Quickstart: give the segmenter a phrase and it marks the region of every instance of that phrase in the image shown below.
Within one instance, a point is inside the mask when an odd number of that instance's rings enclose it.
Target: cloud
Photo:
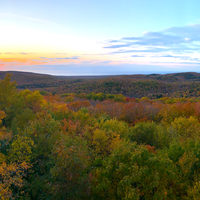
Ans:
[[[130,47],[131,45],[131,43],[126,43],[128,44],[123,44],[119,45],[121,44],[117,45],[113,45],[105,47],[103,48],[117,48],[126,47]]]
[[[59,60],[66,60],[64,59],[70,60],[79,59],[79,56],[74,56],[72,57],[63,57],[65,58],[60,57],[50,58],[44,57],[40,57],[41,59],[45,59],[56,60],[54,59]]]
[[[169,58],[173,57],[172,58],[175,56],[169,55],[164,55],[160,57],[171,57]]]
[[[18,52],[19,53],[13,52],[3,52],[5,53],[0,53],[1,54],[14,55],[20,55],[18,54],[27,55],[34,54],[36,53],[32,53]]]
[[[70,57],[60,58],[53,58],[56,59],[63,59],[61,60],[66,59],[79,59],[79,57],[77,56],[72,56],[74,57]]]
[[[142,36],[138,37],[123,37],[117,40],[109,40],[105,42],[104,48],[109,49],[115,49],[111,54],[124,53],[142,53],[143,56],[146,56],[148,54],[156,55],[157,54],[164,54],[159,57],[172,58],[180,59],[182,60],[199,61],[198,57],[194,58],[194,53],[198,53],[200,50],[200,24],[192,24],[194,25],[189,25],[181,27],[171,27],[160,31],[154,32],[145,32]],[[134,55],[130,57],[140,57]],[[187,57],[182,55],[187,54]],[[166,55],[167,52],[170,55]]]
[[[103,48],[114,48],[129,47],[133,47],[138,45],[141,46],[153,46],[151,47],[159,46],[163,46],[180,45],[186,45],[190,44],[195,41],[199,42],[200,40],[200,33],[199,35],[200,29],[200,24],[195,24],[197,25],[191,25],[183,27],[173,27],[157,32],[146,32],[140,37],[124,37],[118,40],[110,40],[106,43],[109,45]],[[114,44],[113,46],[113,43],[121,43],[119,44]]]
[[[171,55],[162,55],[160,56],[153,56],[155,57],[159,57],[163,58],[161,57],[166,58],[177,58],[181,60],[197,61],[199,62],[200,60],[199,58],[193,58],[189,56],[180,56],[182,55],[179,56],[175,55],[177,56]]]
[[[139,49],[132,49],[130,50],[120,49],[117,51],[112,52],[115,53],[138,53],[136,52],[141,53],[146,53],[150,52],[153,53],[157,53],[161,52],[170,51],[166,48],[157,48],[151,47],[153,48]]]
[[[8,52],[7,53],[3,53],[6,54],[13,55],[15,53]]]
[[[145,56],[139,55],[133,55],[130,57],[143,57]]]

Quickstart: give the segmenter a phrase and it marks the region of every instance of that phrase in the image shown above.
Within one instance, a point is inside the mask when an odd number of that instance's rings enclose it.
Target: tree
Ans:
[[[0,80],[0,110],[2,110],[6,112],[7,113],[8,111],[15,99],[14,97],[15,97],[17,91],[16,88],[16,83],[14,82],[10,82],[12,74],[10,74],[8,73],[4,79],[5,80]]]
[[[94,174],[93,185],[94,185],[93,189],[94,199],[125,199],[129,200],[134,199],[175,199],[176,197],[174,191],[174,185],[176,185],[177,176],[176,175],[177,171],[175,166],[167,156],[156,154],[144,146],[139,146],[134,143],[124,142],[114,150],[108,159],[104,160],[102,167],[96,169]]]
[[[190,118],[183,117],[175,118],[175,120],[171,123],[171,127],[174,132],[174,137],[176,137],[176,136],[183,139],[196,138],[200,136],[199,134],[200,128],[200,124],[197,118],[193,116],[188,117]]]
[[[157,148],[162,148],[168,146],[170,142],[170,139],[169,134],[165,128],[160,125],[156,125],[156,123],[154,122],[139,122],[141,123],[137,123],[130,131],[127,135],[127,136],[132,142],[135,141],[139,144],[144,144],[152,146],[154,146]]]
[[[52,152],[53,159],[55,164],[50,170],[52,178],[52,182],[50,184],[50,192],[53,198],[51,199],[67,199],[71,200],[75,199],[80,200],[85,199],[85,200],[89,199],[90,193],[90,174],[87,172],[91,169],[89,167],[90,159],[88,150],[85,139],[76,136],[72,138],[68,135],[63,135],[60,140],[57,141]]]

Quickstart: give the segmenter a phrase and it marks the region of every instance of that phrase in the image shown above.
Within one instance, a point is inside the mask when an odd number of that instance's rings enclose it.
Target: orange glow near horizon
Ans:
[[[0,60],[1,66],[18,65],[31,65],[29,66],[36,65],[51,65],[62,64],[60,65],[71,63],[76,64],[80,64],[86,62],[95,63],[104,62],[108,60],[112,60],[113,63],[120,63],[118,58],[117,60],[116,57],[108,55],[104,55],[104,56],[96,54],[92,55],[76,55],[64,53],[27,53],[25,52],[21,53],[17,53],[10,52],[6,53],[1,53],[0,56]]]
[[[79,61],[75,61],[72,56],[67,56],[62,56],[55,54],[45,54],[27,53],[4,53],[0,54],[0,60],[1,66],[12,65],[13,65],[13,62],[16,65],[37,65],[56,64],[61,64],[73,61],[73,62],[77,62]],[[69,57],[69,58],[69,59],[66,59],[66,57]],[[70,58],[71,57],[72,57],[72,59],[70,59]]]
[[[163,60],[159,63],[154,63],[152,59],[147,57],[148,58],[137,58],[127,59],[120,56],[117,57],[113,55],[104,55],[104,56],[96,54],[92,55],[82,55],[78,56],[74,55],[70,55],[66,53],[42,53],[44,54],[38,53],[15,53],[9,52],[7,53],[1,53],[0,56],[0,67],[4,67],[6,70],[6,66],[27,66],[48,65],[63,65],[71,63],[76,64],[81,64],[79,65],[90,62],[88,63],[95,65],[102,64],[100,63],[106,62],[106,66],[125,64],[123,63],[128,64],[147,65],[151,64],[149,61],[152,61],[152,64],[157,65],[161,64],[170,66],[170,64],[169,63],[161,62],[165,60]],[[175,65],[181,65],[183,64],[177,63],[178,64],[173,63],[173,67]]]

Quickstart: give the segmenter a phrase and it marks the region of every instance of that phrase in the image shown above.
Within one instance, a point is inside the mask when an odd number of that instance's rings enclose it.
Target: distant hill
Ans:
[[[29,72],[10,71],[0,71],[0,79],[4,79],[7,73],[11,73],[12,75],[11,81],[16,81],[16,83],[20,85],[29,84],[33,84],[37,82],[38,83],[46,83],[59,80],[78,79],[97,79],[111,77],[113,76],[105,76],[107,75],[99,76],[57,76],[42,74],[35,73]]]
[[[140,97],[147,96],[151,98],[156,98],[164,96],[179,96],[177,97],[186,96],[200,96],[200,73],[191,72],[166,74],[162,75],[161,74],[137,75],[106,76],[57,76],[25,72],[9,71],[7,72],[0,72],[0,79],[3,79],[6,75],[6,73],[12,73],[12,81],[16,81],[18,89],[25,89],[25,88],[33,90],[39,89],[40,90],[44,90],[55,93],[92,93],[90,92],[99,93],[122,94],[126,96],[135,97]]]
[[[16,83],[20,85],[27,84],[31,84],[37,82],[49,82],[54,81],[54,77],[50,75],[41,74],[26,72],[10,71],[1,71],[0,74],[0,79],[4,79],[4,77],[5,77],[7,73],[11,73],[12,74],[11,81],[16,81]]]
[[[140,75],[127,75],[121,76],[119,77],[133,80],[155,80],[163,82],[171,82],[169,83],[176,82],[194,81],[200,81],[200,73],[190,72],[186,72],[184,73],[180,73],[164,74],[165,75],[158,74]]]
[[[7,72],[12,74],[12,76],[11,80],[13,81],[15,80],[17,84],[23,85],[24,84],[32,84],[36,82],[48,82],[60,80],[79,79],[87,80],[94,79],[102,79],[109,78],[113,80],[117,79],[126,79],[134,81],[141,80],[155,80],[163,82],[175,82],[196,81],[200,81],[200,73],[190,72],[181,73],[163,74],[165,75],[158,74],[140,75],[142,74],[128,75],[112,75],[92,76],[59,76],[43,74],[34,73],[30,72],[10,71],[0,71],[0,79],[2,79],[6,76]]]

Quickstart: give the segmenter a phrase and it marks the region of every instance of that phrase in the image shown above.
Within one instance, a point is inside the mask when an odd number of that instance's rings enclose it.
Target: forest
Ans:
[[[14,199],[27,200],[38,199],[53,200],[57,199],[78,200],[160,200],[165,199],[200,200],[200,95],[198,77],[194,75],[181,76],[162,76],[152,75],[150,80],[144,80],[140,77],[131,80],[117,77],[85,81],[81,84],[81,79],[76,82],[57,87],[58,92],[42,87],[38,90],[27,89],[25,86],[16,84],[11,74],[7,74],[0,82],[0,199],[5,200]],[[69,78],[68,82],[73,81]]]
[[[11,79],[12,81],[16,80],[17,85],[17,89],[21,90],[25,89],[34,90],[42,90],[50,92],[53,94],[74,93],[78,94],[81,93],[94,93],[117,94],[121,94],[127,97],[141,98],[145,96],[152,99],[155,99],[163,97],[198,97],[200,93],[200,74],[192,72],[182,73],[167,74],[133,75],[109,76],[56,76],[40,74],[23,72],[12,72],[13,76]],[[0,72],[0,79],[2,79],[6,76],[6,72]]]

